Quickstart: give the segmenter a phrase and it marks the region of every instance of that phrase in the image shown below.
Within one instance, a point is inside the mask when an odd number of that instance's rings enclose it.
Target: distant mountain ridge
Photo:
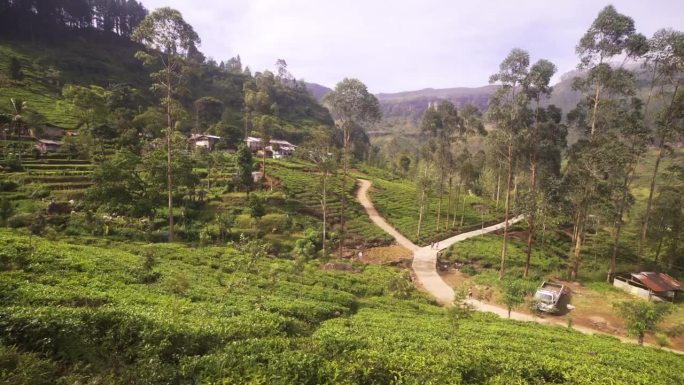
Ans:
[[[449,100],[459,108],[467,104],[472,103],[482,110],[487,110],[489,98],[497,88],[494,84],[481,87],[459,87],[439,89],[428,88],[420,90],[391,93],[380,93],[375,95],[379,101],[383,117],[382,121],[373,127],[373,131],[404,132],[408,133],[417,131],[419,122],[423,114],[430,104],[443,100]],[[306,87],[317,100],[321,101],[332,89],[319,84],[306,82]]]
[[[421,90],[405,91],[393,93],[380,93],[375,95],[379,101],[383,117],[381,121],[369,130],[377,133],[412,134],[419,130],[420,120],[423,114],[431,104],[444,100],[450,100],[458,109],[467,104],[473,104],[483,111],[487,110],[490,97],[498,89],[498,85],[487,85],[480,87],[427,88]],[[577,105],[581,97],[580,93],[572,89],[573,78],[578,75],[577,71],[572,71],[563,75],[560,82],[554,85],[552,94],[544,104],[554,104],[562,109],[565,114]],[[314,97],[320,101],[332,90],[327,87],[314,83],[306,83],[307,87]]]

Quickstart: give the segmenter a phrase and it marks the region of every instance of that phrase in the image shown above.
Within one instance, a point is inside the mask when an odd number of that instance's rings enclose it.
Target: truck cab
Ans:
[[[554,283],[546,281],[545,280],[536,292],[534,296],[537,304],[536,305],[538,310],[549,313],[554,313],[558,311],[558,304],[565,291],[564,285]]]

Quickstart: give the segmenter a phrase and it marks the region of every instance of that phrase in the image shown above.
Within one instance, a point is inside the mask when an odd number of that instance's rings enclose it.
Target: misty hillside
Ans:
[[[333,90],[327,87],[316,83],[314,83],[304,82],[305,85],[307,89],[316,100],[321,101],[328,93],[332,91]]]
[[[418,131],[421,117],[430,104],[443,100],[450,100],[458,109],[471,102],[483,111],[487,109],[489,98],[497,89],[497,85],[487,85],[480,87],[459,87],[438,89],[430,88],[419,90],[394,93],[380,93],[375,95],[379,101],[383,117],[381,121],[371,128],[371,132],[378,134],[387,133],[397,133],[410,134]],[[549,100],[549,104],[554,104],[562,108],[565,113],[575,106],[579,100],[579,93],[572,90],[572,80],[576,73],[571,72],[563,76],[562,81],[554,86],[554,91]],[[315,83],[306,82],[308,91],[320,102],[332,89]]]
[[[430,88],[419,90],[394,93],[380,93],[375,95],[379,101],[383,117],[381,121],[375,125],[369,130],[371,134],[378,135],[399,133],[404,134],[412,134],[419,131],[420,120],[423,114],[430,104],[442,100],[450,100],[456,107],[460,108],[469,103],[474,104],[483,111],[487,109],[489,98],[497,88],[495,84],[479,87],[460,87],[437,89]],[[562,109],[564,115],[574,109],[581,98],[581,93],[572,89],[573,79],[581,74],[576,70],[565,73],[561,77],[561,81],[553,86],[553,92],[544,104],[553,104]],[[319,102],[332,89],[315,83],[305,83],[308,89]],[[647,94],[645,76],[641,73],[638,77],[638,88],[642,97]],[[577,135],[570,135],[570,142],[576,140]],[[632,70],[638,70],[634,64]]]

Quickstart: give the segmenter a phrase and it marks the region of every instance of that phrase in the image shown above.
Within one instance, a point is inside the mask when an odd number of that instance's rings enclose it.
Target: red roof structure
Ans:
[[[631,273],[632,277],[639,282],[655,293],[662,293],[674,291],[684,291],[684,285],[669,275],[664,273],[648,272],[643,272],[639,273]]]

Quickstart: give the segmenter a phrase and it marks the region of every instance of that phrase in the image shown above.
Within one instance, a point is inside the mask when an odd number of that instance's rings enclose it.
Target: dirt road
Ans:
[[[357,198],[364,208],[372,221],[386,232],[394,237],[397,243],[409,250],[413,253],[413,259],[412,268],[421,287],[434,296],[440,304],[449,305],[453,304],[454,291],[442,278],[436,271],[437,253],[459,242],[477,236],[499,230],[504,227],[504,222],[482,229],[460,234],[438,242],[438,249],[434,249],[430,246],[420,247],[401,234],[382,217],[375,208],[368,194],[371,184],[370,180],[358,179],[360,187],[357,191]],[[467,302],[476,310],[486,312],[494,313],[504,318],[508,317],[508,310],[503,308],[470,298]],[[512,311],[510,315],[511,319],[551,325],[564,326],[560,322],[545,318],[539,318],[528,314]],[[610,335],[619,339],[624,342],[635,343],[633,339],[611,334],[580,326],[573,326],[574,329],[587,334],[601,334]],[[524,218],[520,216],[509,220],[510,224],[516,223]],[[675,350],[666,349],[678,353],[683,353]]]

